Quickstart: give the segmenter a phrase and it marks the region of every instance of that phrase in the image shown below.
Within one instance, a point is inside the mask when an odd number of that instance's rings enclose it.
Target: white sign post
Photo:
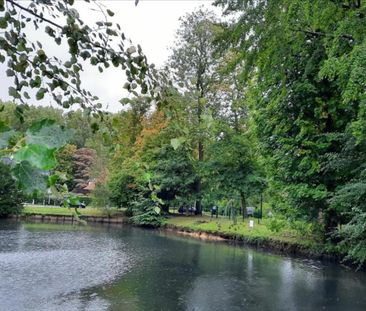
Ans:
[[[254,220],[249,220],[249,226],[250,228],[254,228]]]

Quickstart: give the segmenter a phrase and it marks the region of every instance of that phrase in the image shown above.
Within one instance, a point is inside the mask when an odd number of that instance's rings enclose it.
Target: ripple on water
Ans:
[[[5,235],[5,231],[0,231],[0,281],[7,286],[0,286],[0,297],[8,297],[2,300],[0,309],[9,311],[14,310],[103,310],[108,307],[108,303],[96,295],[83,299],[85,289],[104,284],[108,284],[129,270],[134,263],[134,255],[130,252],[126,253],[123,239],[116,240],[109,236],[98,233],[98,237],[91,232],[31,232],[22,230],[23,232],[12,233]]]

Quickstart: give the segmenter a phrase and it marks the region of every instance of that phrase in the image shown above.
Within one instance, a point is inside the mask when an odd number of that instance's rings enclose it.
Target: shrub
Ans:
[[[276,218],[272,218],[268,224],[268,228],[273,232],[279,232],[282,228],[286,227],[284,226],[286,225],[284,220]]]
[[[1,179],[0,186],[0,217],[5,217],[12,214],[19,214],[22,209],[22,200],[23,196],[21,191],[18,188],[16,182],[12,177],[9,166],[5,164],[0,161],[0,181]]]
[[[133,202],[134,207],[133,208],[133,212],[134,216],[130,220],[135,224],[148,227],[161,227],[164,223],[164,219],[160,213],[160,209],[154,201],[149,198],[140,197],[138,201]]]

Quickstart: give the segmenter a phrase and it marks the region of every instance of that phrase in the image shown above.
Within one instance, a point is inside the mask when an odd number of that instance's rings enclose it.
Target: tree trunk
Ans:
[[[246,202],[245,196],[244,193],[240,193],[240,203],[242,212],[243,220],[247,217]]]
[[[201,180],[199,176],[196,188],[196,192],[198,197],[196,203],[196,215],[202,215],[201,194]],[[202,105],[201,101],[203,97],[203,92],[201,89],[201,94],[198,99],[197,102],[197,116],[198,126],[200,129],[200,127],[202,120]],[[198,159],[199,163],[204,161],[204,149],[201,132],[200,134],[199,132],[198,147]],[[199,88],[199,83],[197,86],[198,90]]]

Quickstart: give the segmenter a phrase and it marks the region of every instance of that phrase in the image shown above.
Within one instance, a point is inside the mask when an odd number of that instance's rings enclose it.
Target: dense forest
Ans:
[[[217,0],[214,4],[222,9],[222,17],[202,8],[183,17],[166,67],[158,70],[148,66],[140,49],[129,48],[124,53],[107,51],[96,44],[90,29],[80,28],[80,21],[69,16],[62,34],[68,38],[70,61],[63,63],[64,69],[56,68],[40,47],[28,48],[24,36],[16,36],[10,25],[23,30],[12,11],[16,12],[17,4],[0,19],[0,25],[8,35],[0,38],[0,61],[9,60],[7,74],[15,78],[14,86],[8,90],[15,103],[6,102],[0,103],[0,155],[12,163],[14,175],[29,200],[52,188],[62,199],[68,191],[79,193],[92,180],[95,184],[90,193],[96,206],[115,206],[125,208],[135,223],[159,226],[171,211],[193,211],[199,215],[215,206],[224,211],[229,206],[245,218],[248,206],[255,206],[256,217],[274,217],[280,226],[282,222],[293,223],[298,230],[309,231],[322,241],[341,247],[352,261],[362,264],[366,262],[366,121],[365,117],[366,45],[366,5],[364,1],[299,0],[255,1]],[[94,97],[80,87],[80,62],[85,61],[99,67],[102,72],[110,63],[127,71],[128,81],[124,87],[133,95],[121,100],[123,110],[118,113],[103,112]],[[36,89],[36,99],[41,99],[48,93],[61,108],[27,106],[29,95],[24,89],[28,87]],[[29,65],[25,53],[35,52],[38,56]],[[107,35],[119,37],[117,33],[107,24]],[[50,37],[55,41],[59,38],[50,27]],[[61,109],[78,105],[83,109]],[[4,1],[0,1],[0,10],[5,11]],[[38,175],[28,181],[29,173]],[[65,1],[67,9],[74,1]],[[69,33],[67,27],[79,29]],[[55,90],[61,90],[62,95],[56,95]],[[34,187],[35,178],[41,182]],[[77,86],[70,91],[71,83]]]

